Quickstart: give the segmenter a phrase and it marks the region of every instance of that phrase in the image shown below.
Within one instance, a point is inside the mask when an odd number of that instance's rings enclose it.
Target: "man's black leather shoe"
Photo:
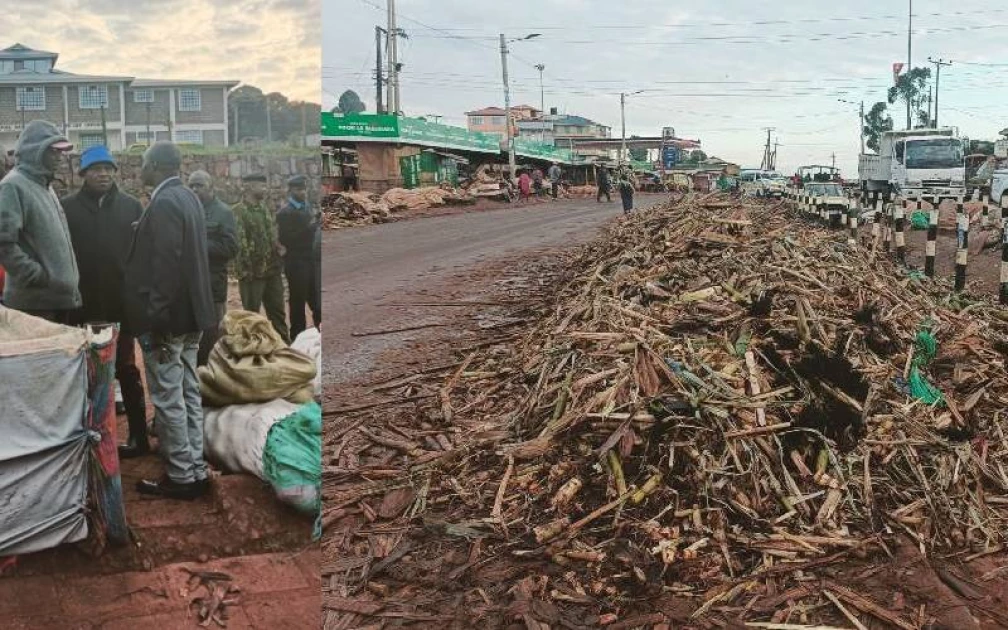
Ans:
[[[181,500],[192,500],[201,495],[196,482],[184,483],[178,483],[173,481],[166,477],[163,477],[156,481],[146,480],[142,480],[137,483],[137,491],[141,494]]]

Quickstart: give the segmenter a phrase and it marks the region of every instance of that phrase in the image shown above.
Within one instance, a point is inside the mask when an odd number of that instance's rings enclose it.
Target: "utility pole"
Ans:
[[[393,47],[395,42],[396,37],[394,7],[394,0],[387,0],[387,27],[385,31],[386,37],[387,63],[388,63],[386,87],[386,108],[396,115],[397,111],[394,107],[395,91],[395,51]]]
[[[626,140],[625,117],[625,93],[621,92],[620,95],[621,119],[621,148],[618,163],[622,166],[626,150]]]
[[[912,66],[911,62],[912,58],[912,0],[908,0],[909,4],[908,19],[907,59],[907,63],[906,67],[908,76],[912,70]],[[906,119],[907,123],[906,128],[911,130],[911,111],[910,100],[908,96],[907,101]]]
[[[380,114],[384,113],[383,96],[383,92],[382,88],[383,78],[381,44],[381,36],[384,30],[376,24],[375,29],[376,63],[376,113]]]
[[[401,112],[401,101],[399,73],[400,66],[398,60],[398,41],[399,33],[396,21],[395,0],[388,0],[391,20],[390,30],[392,34],[392,43],[391,54],[395,71],[394,76],[390,77],[394,84],[394,113],[399,116]]]
[[[545,68],[544,64],[541,63],[534,66],[539,72],[540,83],[541,99],[540,118],[542,118],[545,114],[544,101],[543,72]],[[544,121],[540,120],[540,142],[544,144],[544,129],[543,127]]]
[[[836,170],[835,169],[835,153],[834,151],[831,155],[832,160],[831,165],[832,169]]]
[[[950,61],[945,61],[940,58],[935,60],[928,56],[928,61],[936,66],[936,80],[934,88],[934,116],[933,127],[937,129],[938,123],[939,88],[940,86],[940,71],[942,66],[949,66],[953,63]]]
[[[147,101],[146,106],[146,128],[147,144],[148,148],[152,143],[151,136],[151,103]]]
[[[767,138],[765,146],[764,153],[761,164],[761,170],[769,170],[770,168],[771,155],[770,152],[771,132],[775,130],[775,128],[769,128],[763,128],[767,133]]]
[[[505,101],[505,122],[509,169],[512,180],[516,179],[516,161],[512,133],[510,100],[509,83],[507,63],[507,57],[508,51],[506,37],[502,32],[500,35],[500,48]]]
[[[779,143],[777,139],[775,139],[773,152],[769,170],[774,171],[776,170],[776,164],[777,150]]]
[[[860,119],[860,140],[861,148],[860,153],[864,154],[865,150],[864,133],[865,122],[864,121],[864,102],[863,99],[860,103],[859,113]]]

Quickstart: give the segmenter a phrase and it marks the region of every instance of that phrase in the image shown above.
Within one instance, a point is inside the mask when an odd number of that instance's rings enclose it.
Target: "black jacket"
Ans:
[[[204,207],[207,236],[207,248],[212,294],[215,302],[223,302],[227,301],[228,283],[228,266],[230,262],[237,254],[239,247],[237,237],[235,218],[230,207],[216,197],[212,202]]]
[[[150,333],[180,335],[212,329],[217,323],[210,281],[204,211],[198,197],[177,178],[168,179],[154,196],[138,222],[127,261],[127,319],[136,334]]]
[[[90,322],[110,322],[125,323],[124,292],[125,268],[133,233],[133,225],[142,215],[144,209],[138,200],[114,187],[100,198],[85,188],[60,200],[65,212],[80,276],[79,286],[82,298],[82,307],[71,316],[74,324]]]
[[[315,246],[315,234],[319,226],[312,208],[306,201],[305,208],[296,208],[287,200],[276,215],[278,239],[285,249],[285,262],[312,262],[314,258]]]

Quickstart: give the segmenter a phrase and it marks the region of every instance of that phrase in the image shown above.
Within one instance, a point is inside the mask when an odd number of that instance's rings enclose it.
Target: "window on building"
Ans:
[[[158,132],[152,131],[148,134],[147,131],[137,131],[136,134],[136,143],[152,143],[157,141],[156,133]]]
[[[175,141],[179,143],[199,144],[203,144],[203,134],[202,130],[176,130],[175,135],[176,136]]]
[[[483,125],[484,123],[484,118],[481,116],[471,116],[470,119],[471,124],[476,126]]]
[[[14,64],[13,60],[0,60],[0,73],[7,74],[14,72]]]
[[[31,87],[18,87],[16,90],[16,111],[43,111],[46,109],[45,96],[45,89],[41,86],[35,86]]]
[[[504,125],[504,116],[492,116],[491,119],[491,123],[495,125]]]
[[[40,73],[50,72],[51,66],[51,61],[48,59],[35,59],[33,60],[26,60],[24,63],[24,69]]]
[[[152,89],[135,89],[133,92],[133,99],[134,103],[150,103],[154,102],[153,91]]]
[[[103,85],[88,85],[79,87],[79,109],[98,109],[104,107],[108,107],[108,93],[107,86]]]
[[[105,143],[104,136],[100,133],[83,133],[80,135],[79,148],[80,150],[84,150],[93,146],[104,145]]]
[[[178,110],[181,111],[201,111],[201,92],[197,89],[183,89],[178,92],[179,99]]]

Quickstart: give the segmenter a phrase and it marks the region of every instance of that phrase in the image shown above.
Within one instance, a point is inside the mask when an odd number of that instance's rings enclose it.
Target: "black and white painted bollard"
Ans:
[[[883,248],[885,253],[889,254],[891,250],[892,234],[892,223],[891,219],[893,208],[893,202],[887,200],[883,202],[883,218],[882,222],[883,240]]]
[[[848,243],[854,246],[857,242],[858,236],[858,222],[860,211],[860,195],[855,195],[853,199],[848,201],[848,212],[849,234]]]
[[[929,277],[934,277],[935,273],[936,244],[938,231],[939,209],[939,204],[937,199],[935,199],[929,214],[926,249],[925,268],[925,274]]]
[[[969,215],[964,210],[963,200],[960,198],[957,202],[956,208],[957,216],[957,245],[954,288],[956,292],[961,291],[965,288],[968,255]]]
[[[905,264],[906,260],[905,231],[907,202],[903,199],[902,203],[894,208],[896,256],[897,261]]]
[[[1004,305],[1008,304],[1008,203],[1004,202],[1004,196],[998,202],[1001,208],[1002,244],[1002,250],[1000,274],[1000,296],[999,300],[1000,304]]]
[[[874,211],[872,229],[872,238],[873,248],[877,248],[880,244],[881,234],[882,207],[882,200],[877,194],[874,198]]]
[[[981,227],[986,230],[989,225],[990,193],[980,193],[980,200],[982,203]]]

